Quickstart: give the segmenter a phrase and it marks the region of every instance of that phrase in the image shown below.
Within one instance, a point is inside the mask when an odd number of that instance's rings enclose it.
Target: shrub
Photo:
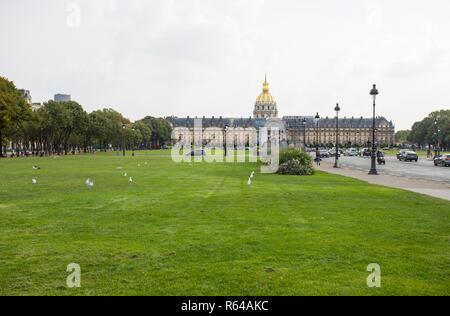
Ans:
[[[311,156],[305,152],[295,148],[289,148],[280,152],[280,165],[278,173],[282,174],[295,175],[313,175],[314,173],[313,162]]]

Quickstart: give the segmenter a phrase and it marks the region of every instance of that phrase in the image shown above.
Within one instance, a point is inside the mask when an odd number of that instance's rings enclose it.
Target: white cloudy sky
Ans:
[[[409,128],[412,123],[436,109],[450,108],[450,1],[446,0],[307,0],[46,0],[0,0],[0,75],[14,81],[18,87],[30,89],[35,102],[50,100],[54,93],[69,93],[89,111],[105,107],[112,107],[131,119],[139,119],[146,115],[161,116],[212,116],[250,117],[254,101],[261,90],[265,71],[269,77],[271,91],[278,103],[280,115],[313,115],[317,111],[323,116],[332,116],[335,102],[340,102],[343,116],[371,116],[371,101],[368,94],[372,83],[377,83],[380,91],[378,113],[394,121],[398,129]],[[81,10],[80,25],[76,28],[76,3]]]

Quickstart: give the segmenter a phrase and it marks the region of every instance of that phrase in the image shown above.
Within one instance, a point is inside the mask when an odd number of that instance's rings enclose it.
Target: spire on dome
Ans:
[[[263,93],[265,93],[269,92],[269,85],[267,81],[267,72],[265,75],[265,81],[263,85]]]

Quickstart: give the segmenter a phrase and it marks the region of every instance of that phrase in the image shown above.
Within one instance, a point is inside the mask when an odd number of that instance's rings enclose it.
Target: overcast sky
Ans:
[[[370,87],[376,82],[380,91],[376,112],[393,120],[398,130],[409,128],[414,121],[421,119],[433,110],[450,108],[450,0],[394,0],[180,0],[0,0],[0,75],[14,81],[18,88],[30,89],[34,102],[48,101],[56,93],[68,93],[89,111],[106,107],[114,108],[133,120],[147,116],[218,116],[251,117],[256,96],[261,92],[264,74],[268,73],[271,92],[277,101],[280,115],[311,115],[332,116],[336,101],[341,104],[342,116],[371,116]]]

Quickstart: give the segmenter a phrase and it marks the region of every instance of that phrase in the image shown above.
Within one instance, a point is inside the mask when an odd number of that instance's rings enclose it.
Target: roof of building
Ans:
[[[372,118],[365,118],[361,117],[357,118],[353,117],[349,118],[343,117],[345,118],[339,118],[339,128],[368,128],[372,127]],[[306,118],[306,127],[309,128],[315,127],[316,125],[314,116],[307,116],[303,117],[299,116],[286,116],[281,119],[283,120],[288,128],[303,127],[303,119]],[[320,118],[318,124],[320,128],[332,128],[336,126],[336,121],[334,117],[331,118],[327,117],[325,118]],[[384,125],[388,127],[394,127],[393,121],[388,121],[386,118],[381,116],[376,118],[376,126]]]
[[[194,119],[201,119],[203,127],[224,127],[227,125],[231,127],[253,127],[258,128],[264,126],[266,122],[266,118],[232,118],[214,117],[208,118],[204,117],[200,118],[195,117],[195,118],[188,117],[184,118],[173,117],[166,117],[166,120],[171,123],[173,127],[194,127]],[[314,116],[286,116],[281,119],[285,124],[287,128],[303,128],[303,119],[306,118],[306,127],[311,128],[316,126]],[[372,125],[372,118],[362,118],[364,117],[357,118],[351,117],[353,118],[339,118],[339,124],[340,128],[370,128]],[[319,119],[319,128],[334,128],[336,122],[334,117],[330,118],[327,117]],[[394,126],[392,121],[388,121],[385,117],[377,117],[376,122],[376,126],[380,126],[384,124],[385,126],[393,128]]]
[[[167,121],[172,124],[173,127],[194,127],[194,119],[201,119],[203,127],[223,127],[227,126],[234,127],[253,127],[258,128],[265,125],[266,119],[264,118],[251,118],[253,117],[245,118],[225,118],[221,117],[217,117],[205,118],[207,117],[199,118],[194,118],[188,117],[184,118],[172,117],[166,117]]]

